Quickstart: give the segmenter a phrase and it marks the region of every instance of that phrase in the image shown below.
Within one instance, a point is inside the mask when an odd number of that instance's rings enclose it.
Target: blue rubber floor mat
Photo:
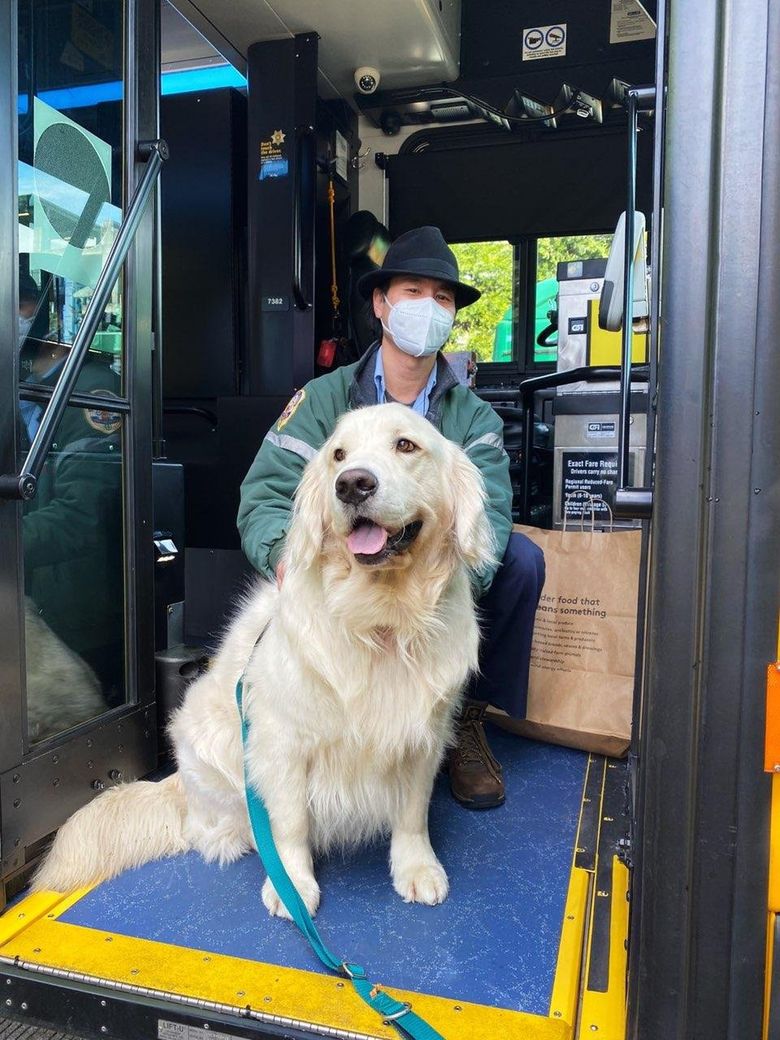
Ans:
[[[445,775],[438,778],[430,813],[431,840],[450,878],[450,895],[438,908],[402,903],[389,881],[387,843],[319,862],[317,874],[323,895],[316,921],[324,940],[334,952],[364,966],[372,980],[391,986],[547,1016],[587,761],[585,753],[524,740],[488,726],[490,743],[503,767],[508,796],[502,808],[478,812],[462,809],[450,796]],[[95,889],[62,915],[62,921],[151,940],[314,971],[324,971],[308,944],[292,923],[269,917],[259,898],[264,874],[255,854],[221,870],[192,853],[145,865]]]

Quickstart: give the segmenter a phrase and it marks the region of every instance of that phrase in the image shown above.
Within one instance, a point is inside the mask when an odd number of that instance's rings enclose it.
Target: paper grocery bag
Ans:
[[[530,737],[610,755],[623,755],[630,744],[635,662],[638,582],[641,541],[640,530],[609,531],[545,530],[518,525],[514,528],[533,540],[545,553],[546,581],[536,615],[532,647],[526,720],[503,719],[501,723]]]

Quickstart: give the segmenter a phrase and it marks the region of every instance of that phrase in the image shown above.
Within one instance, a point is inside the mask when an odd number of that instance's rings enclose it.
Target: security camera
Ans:
[[[394,136],[398,134],[403,123],[401,115],[396,110],[383,110],[380,116],[380,126],[384,134],[388,136]]]
[[[357,68],[354,72],[354,81],[357,88],[362,94],[369,95],[374,93],[378,89],[380,81],[380,74],[378,70],[372,67],[365,66]]]

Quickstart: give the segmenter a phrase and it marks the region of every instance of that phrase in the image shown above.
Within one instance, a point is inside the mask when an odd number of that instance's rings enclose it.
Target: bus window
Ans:
[[[514,251],[513,245],[505,240],[452,244],[457,259],[461,278],[466,282],[479,286],[482,292],[481,298],[458,316],[448,349],[475,352],[478,363],[506,360],[511,361],[511,307],[515,274]],[[495,356],[496,338],[508,312],[509,316],[508,357]]]
[[[536,267],[533,333],[533,352],[515,348],[514,337],[513,287],[520,274],[517,268],[516,251],[511,243],[504,241],[489,241],[453,244],[462,277],[482,287],[482,298],[459,317],[451,342],[453,350],[474,352],[479,363],[518,363],[521,370],[534,365],[553,365],[557,357],[557,335],[551,327],[556,319],[558,285],[556,277],[557,264],[562,261],[581,260],[608,256],[612,234],[595,234],[541,238],[536,240]]]
[[[536,364],[552,364],[557,360],[557,335],[550,328],[557,323],[557,300],[558,286],[556,278],[557,263],[566,261],[607,258],[612,238],[612,234],[596,234],[594,235],[564,236],[537,239],[536,256],[536,287],[534,349],[533,357]]]

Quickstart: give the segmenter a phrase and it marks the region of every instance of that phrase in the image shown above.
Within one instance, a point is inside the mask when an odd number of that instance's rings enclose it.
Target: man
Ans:
[[[502,442],[502,423],[491,407],[458,382],[440,350],[449,336],[457,310],[478,300],[480,292],[459,280],[457,260],[436,227],[423,227],[400,236],[387,251],[382,267],[363,276],[357,285],[366,299],[370,297],[381,332],[379,339],[357,363],[314,380],[295,394],[265,439],[242,485],[238,522],[245,554],[257,570],[282,582],[281,554],[291,514],[292,498],[305,465],[331,433],[339,416],[348,409],[392,401],[406,404],[433,423],[445,436],[462,446],[484,477],[488,498],[488,516],[494,529],[500,566],[472,576],[485,623],[480,672],[465,702],[458,729],[458,743],[449,758],[450,787],[456,799],[469,808],[488,808],[504,803],[502,769],[488,747],[481,721],[488,702],[516,717],[524,717],[533,620],[545,577],[542,553],[526,537],[512,532],[510,467]]]
[[[124,630],[121,413],[98,407],[72,406],[65,410],[38,482],[36,496],[23,504],[23,536],[26,596],[48,628],[96,673],[109,707],[124,702]],[[43,327],[40,338],[29,336],[19,345],[20,388],[26,384],[54,388],[71,347]],[[120,396],[120,379],[106,358],[90,353],[82,368],[76,388],[80,394],[111,398]],[[29,451],[46,406],[38,400],[20,398],[19,451]],[[44,315],[48,321],[48,307],[38,305],[38,287],[30,276],[20,274],[20,341],[23,318]],[[55,721],[49,717],[50,734],[59,731]],[[85,711],[93,708],[85,699]],[[73,710],[67,717],[73,723]]]

